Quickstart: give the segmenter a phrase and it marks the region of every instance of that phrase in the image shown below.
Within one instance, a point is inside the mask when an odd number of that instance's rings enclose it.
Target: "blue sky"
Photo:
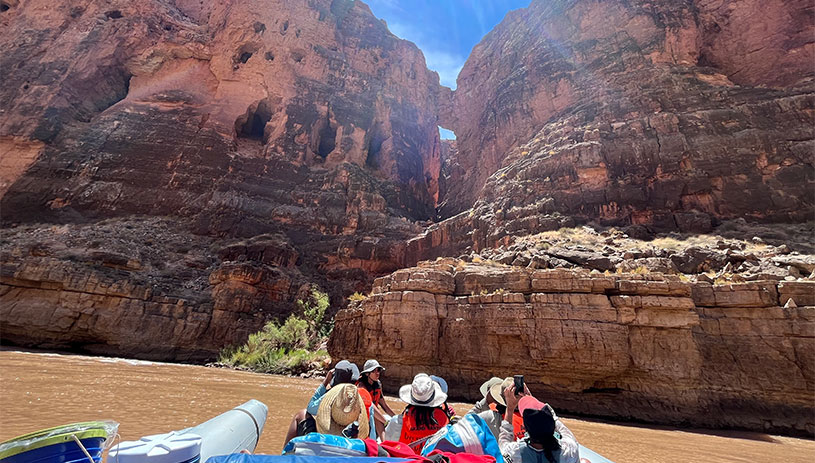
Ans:
[[[364,0],[376,16],[386,21],[391,32],[414,43],[422,50],[429,68],[439,73],[441,84],[455,89],[457,76],[473,47],[497,24],[502,20],[508,11],[528,6],[530,0]],[[454,138],[451,131],[442,131],[442,138]]]

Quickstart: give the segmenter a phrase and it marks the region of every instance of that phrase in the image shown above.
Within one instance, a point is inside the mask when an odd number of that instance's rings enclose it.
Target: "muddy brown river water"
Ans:
[[[319,381],[192,366],[84,356],[7,351],[0,351],[0,441],[43,428],[84,420],[111,419],[120,422],[119,432],[123,440],[135,440],[144,435],[162,433],[195,425],[253,398],[269,405],[269,415],[256,453],[279,454],[291,415],[305,405]],[[719,432],[621,424],[563,418],[581,443],[619,463],[698,462],[815,462],[815,441],[747,432]],[[402,408],[396,398],[388,397],[389,404],[397,411]],[[453,404],[457,411],[465,412],[470,404]]]

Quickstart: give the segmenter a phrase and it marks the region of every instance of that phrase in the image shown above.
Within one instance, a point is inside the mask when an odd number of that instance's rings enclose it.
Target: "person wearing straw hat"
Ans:
[[[354,384],[359,379],[359,369],[355,364],[346,360],[342,360],[337,363],[333,369],[329,370],[323,382],[318,386],[308,404],[307,408],[301,410],[294,415],[291,422],[284,441],[284,447],[292,438],[317,431],[314,417],[318,411],[319,405],[328,390],[338,385],[348,383]]]
[[[504,380],[502,378],[492,377],[481,385],[479,389],[482,397],[467,414],[476,414],[484,420],[497,440],[499,436],[501,423],[505,409],[505,405],[498,403],[491,393],[491,388],[497,385],[501,385]]]
[[[453,407],[446,401],[441,405],[442,409],[448,417],[452,425],[457,422],[460,417],[457,416],[455,411]],[[448,385],[445,380],[441,377],[434,375],[430,375],[431,379],[437,383],[438,383],[443,393],[449,396],[447,391],[449,390]]]
[[[505,389],[504,397],[507,407],[504,420],[501,425],[499,444],[500,449],[506,463],[576,463],[580,461],[578,443],[574,435],[558,418],[550,406],[541,402],[528,393],[528,389],[516,396],[515,386],[512,385]],[[512,423],[513,415],[512,411],[517,405],[525,425],[528,437],[521,440],[515,440]]]
[[[513,418],[511,422],[513,425],[513,429],[516,440],[523,439],[526,434],[525,426],[521,414],[517,411],[516,407],[509,408],[508,404],[505,399],[506,392],[511,386],[514,390],[514,377],[507,377],[499,384],[494,384],[490,389],[490,394],[496,401],[496,410],[501,412],[503,417],[506,413],[505,408],[509,410]],[[525,384],[522,393],[529,394],[528,389]],[[515,403],[517,407],[517,399]]]
[[[329,434],[343,436],[350,438],[368,438],[370,431],[367,414],[363,399],[355,385],[351,384],[342,384],[329,390],[321,401],[315,418],[317,431],[322,434]]]
[[[447,396],[442,390],[439,384],[428,375],[424,373],[419,373],[414,378],[411,384],[403,385],[399,391],[399,398],[408,405],[403,412],[391,420],[385,430],[384,440],[398,441],[411,445],[418,453],[424,445],[424,439],[447,425],[449,421],[448,417],[441,407],[447,399]]]
[[[496,384],[500,384],[504,379],[493,376],[482,384],[479,389],[482,399],[475,403],[473,407],[468,412],[468,414],[477,414],[486,411],[490,411],[490,404],[497,402],[490,393],[490,388]]]

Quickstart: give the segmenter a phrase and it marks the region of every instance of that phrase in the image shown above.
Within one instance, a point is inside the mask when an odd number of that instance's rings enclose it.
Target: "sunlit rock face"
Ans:
[[[258,1],[32,1],[3,3],[0,69],[0,196],[4,228],[35,227],[28,233],[10,233],[11,241],[4,242],[4,283],[2,320],[5,333],[14,333],[14,342],[38,346],[42,337],[25,330],[35,319],[52,320],[45,301],[57,301],[68,312],[56,315],[72,334],[59,337],[62,346],[111,345],[111,328],[138,333],[138,317],[122,318],[120,323],[95,323],[98,311],[130,311],[117,301],[87,304],[60,299],[67,292],[87,293],[104,298],[107,292],[66,277],[110,272],[92,253],[114,247],[117,235],[130,244],[117,252],[133,266],[117,266],[114,279],[127,288],[161,280],[160,290],[132,297],[159,308],[178,299],[201,310],[196,329],[145,330],[144,340],[162,340],[149,354],[155,357],[206,357],[289,309],[305,284],[314,282],[330,292],[338,307],[351,291],[364,291],[374,276],[400,268],[405,239],[421,231],[414,221],[432,218],[438,195],[440,151],[436,105],[442,89],[416,46],[394,37],[362,2],[338,0]],[[172,249],[164,249],[165,268],[153,253],[156,238],[125,231],[132,216],[170,221],[159,235]],[[196,248],[213,258],[172,276],[168,269],[180,264],[175,257]],[[41,256],[31,249],[59,247],[62,233],[80,236],[73,258],[62,251]],[[98,236],[81,227],[102,221],[110,236]],[[184,310],[154,309],[176,321],[189,318]],[[48,233],[52,224],[65,224],[60,233]],[[198,349],[189,343],[194,337],[202,340]],[[130,297],[124,289],[116,297]]]
[[[767,2],[747,1],[555,1],[533,1],[530,7],[512,12],[476,46],[460,74],[452,107],[442,114],[442,124],[457,132],[458,153],[439,210],[447,218],[475,204],[474,215],[486,225],[477,225],[483,235],[497,237],[527,232],[562,223],[558,216],[618,224],[641,224],[656,230],[706,231],[720,219],[739,217],[763,221],[798,221],[813,217],[813,147],[815,52],[812,2],[793,0]]]
[[[711,427],[737,427],[760,431],[812,435],[815,431],[812,402],[815,357],[815,281],[761,281],[720,285],[684,282],[674,275],[624,273],[607,275],[564,269],[539,270],[493,263],[470,263],[444,258],[377,279],[368,299],[352,304],[338,314],[329,347],[332,356],[360,361],[373,357],[388,367],[386,385],[392,390],[422,371],[445,377],[453,396],[479,400],[478,386],[489,377],[523,374],[531,390],[558,410],[641,421]],[[798,307],[782,307],[792,297],[801,302]]]

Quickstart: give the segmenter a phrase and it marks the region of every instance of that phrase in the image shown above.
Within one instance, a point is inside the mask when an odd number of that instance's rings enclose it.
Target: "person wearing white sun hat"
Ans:
[[[391,420],[385,430],[384,440],[400,441],[409,445],[419,441],[414,450],[419,452],[423,444],[423,439],[431,435],[448,424],[449,418],[442,408],[448,396],[442,391],[441,386],[428,375],[424,373],[418,373],[414,378],[411,384],[403,385],[399,391],[399,398],[408,405],[403,412]]]

